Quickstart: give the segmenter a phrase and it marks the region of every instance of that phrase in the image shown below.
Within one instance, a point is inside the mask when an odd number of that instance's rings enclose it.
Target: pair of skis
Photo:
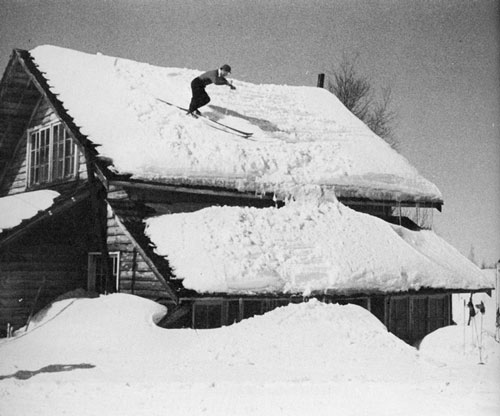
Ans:
[[[234,134],[240,137],[253,140],[252,137],[253,133],[243,131],[227,125],[218,121],[212,119],[208,117],[201,114],[196,114],[190,113],[193,117],[202,119],[204,121],[209,125],[214,128],[228,133]],[[181,107],[169,102],[159,98],[156,98],[157,100],[166,104],[177,108],[188,113],[189,111],[188,109]]]

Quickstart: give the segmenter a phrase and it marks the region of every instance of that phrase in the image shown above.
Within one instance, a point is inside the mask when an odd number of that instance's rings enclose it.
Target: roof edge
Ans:
[[[24,220],[16,226],[0,233],[0,247],[12,242],[23,235],[36,225],[48,218],[66,211],[67,210],[86,198],[90,196],[90,189],[87,187],[81,189],[75,193],[67,196],[62,195],[54,199],[54,203],[46,209],[40,211],[32,217]]]

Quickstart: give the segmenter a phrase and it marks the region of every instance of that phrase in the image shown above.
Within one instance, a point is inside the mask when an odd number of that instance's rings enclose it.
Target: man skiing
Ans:
[[[225,78],[231,73],[231,67],[225,63],[219,69],[208,71],[193,79],[191,83],[192,97],[188,112],[189,115],[200,115],[198,109],[210,102],[210,98],[206,92],[205,87],[210,84],[221,85],[228,85],[233,90],[237,88]]]

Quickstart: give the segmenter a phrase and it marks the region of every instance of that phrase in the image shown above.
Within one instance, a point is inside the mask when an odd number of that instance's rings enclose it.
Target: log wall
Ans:
[[[125,229],[111,209],[108,209],[107,228],[107,242],[109,252],[120,252],[120,257],[118,283],[118,287],[120,292],[132,294],[155,300],[169,296],[162,282],[160,281],[151,267],[146,261],[129,233]]]
[[[19,141],[14,155],[9,165],[0,188],[0,195],[8,195],[27,191],[27,136],[26,130],[22,136],[18,138]],[[42,101],[36,109],[32,119],[29,125],[30,128],[44,124],[49,124],[58,120],[56,114],[46,101]],[[79,166],[79,171],[77,177],[72,180],[42,186],[45,188],[49,188],[64,192],[65,188],[72,188],[79,183],[87,178],[84,154],[80,151]]]
[[[25,325],[29,315],[36,312],[62,294],[79,288],[86,289],[87,281],[87,252],[97,248],[91,230],[90,220],[86,214],[89,210],[88,201],[83,201],[71,211],[60,215],[54,219],[50,218],[36,226],[14,242],[1,248],[0,257],[0,336],[5,335],[8,323],[16,329]]]

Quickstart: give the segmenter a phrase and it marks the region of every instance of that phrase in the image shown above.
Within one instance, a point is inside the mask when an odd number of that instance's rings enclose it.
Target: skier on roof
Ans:
[[[205,90],[206,86],[213,83],[216,85],[228,85],[233,90],[237,88],[225,77],[231,73],[231,67],[225,63],[219,69],[208,71],[193,79],[191,83],[192,95],[191,103],[190,104],[188,114],[193,115],[200,115],[198,109],[210,102],[210,98]]]

